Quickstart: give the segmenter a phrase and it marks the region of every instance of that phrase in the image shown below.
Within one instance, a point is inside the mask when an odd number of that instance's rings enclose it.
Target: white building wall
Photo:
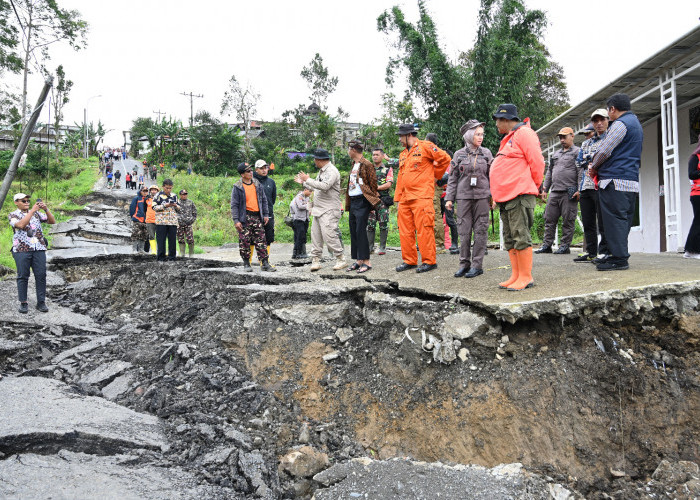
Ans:
[[[662,201],[659,195],[658,154],[658,122],[654,121],[643,128],[644,137],[640,170],[640,199],[639,203],[640,219],[640,226],[633,227],[629,234],[628,246],[630,252],[658,253],[660,249],[660,232],[659,211]]]

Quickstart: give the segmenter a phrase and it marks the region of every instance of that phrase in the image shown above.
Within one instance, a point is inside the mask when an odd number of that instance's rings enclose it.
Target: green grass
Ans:
[[[89,159],[60,158],[58,165],[52,160],[51,170],[54,176],[43,182],[30,193],[27,183],[21,184],[16,179],[13,183],[0,213],[0,218],[3,222],[0,231],[0,264],[15,269],[15,263],[11,253],[13,231],[8,222],[8,214],[16,209],[12,198],[14,194],[21,191],[29,195],[34,202],[37,198],[43,198],[49,208],[53,212],[57,222],[61,222],[71,218],[71,214],[65,212],[80,209],[84,206],[74,202],[80,198],[88,195],[99,176],[97,165],[97,159],[93,157]],[[48,225],[43,226],[50,244],[51,240]]]

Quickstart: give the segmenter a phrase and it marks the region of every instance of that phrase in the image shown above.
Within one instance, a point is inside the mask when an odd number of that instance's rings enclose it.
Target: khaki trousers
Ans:
[[[441,212],[441,195],[443,191],[442,187],[435,186],[433,201],[434,217],[434,236],[436,247],[439,249],[445,249],[445,230],[442,213]]]
[[[322,256],[324,243],[337,258],[343,255],[343,247],[337,232],[338,225],[342,211],[338,210],[330,210],[319,216],[314,216],[311,229],[311,237],[312,247],[311,254],[312,258],[319,258]]]

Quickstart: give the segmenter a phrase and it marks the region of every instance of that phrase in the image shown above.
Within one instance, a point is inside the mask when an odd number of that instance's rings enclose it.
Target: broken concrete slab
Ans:
[[[197,484],[198,480],[191,474],[176,467],[159,467],[147,465],[132,466],[128,463],[138,457],[122,456],[113,456],[105,457],[90,455],[62,450],[55,456],[45,456],[33,454],[14,455],[0,462],[0,497],[5,498],[40,499],[52,498],[57,499],[98,498],[108,500],[116,500],[142,498],[157,500],[204,498],[226,498],[226,491],[216,486]]]
[[[133,382],[133,378],[131,375],[127,374],[116,378],[109,384],[102,389],[102,393],[105,398],[111,401],[115,400],[119,396],[127,392],[131,386]]]
[[[167,444],[161,425],[157,417],[139,413],[97,397],[74,394],[69,386],[56,380],[36,377],[10,377],[0,380],[0,450],[5,454],[29,451],[52,452],[65,448],[99,454],[109,454],[125,448],[146,448],[159,449]]]
[[[63,360],[71,357],[78,353],[88,352],[108,344],[118,338],[117,334],[116,335],[103,336],[95,338],[89,341],[67,350],[55,356],[52,363],[59,363]]]
[[[87,384],[101,384],[110,381],[126,370],[132,367],[132,364],[128,362],[115,360],[101,365],[96,368],[81,378],[80,382]]]
[[[25,349],[31,346],[33,342],[25,341],[17,341],[5,339],[0,338],[0,353],[10,353]]]
[[[329,500],[339,498],[395,499],[404,498],[469,498],[475,500],[509,500],[513,498],[534,500],[545,498],[557,498],[563,500],[583,499],[583,497],[555,483],[551,483],[540,477],[523,470],[521,464],[510,464],[489,469],[479,466],[449,466],[438,463],[415,462],[401,459],[382,461],[360,458],[336,465],[316,475],[312,478],[327,487],[315,491],[314,499],[319,500]]]

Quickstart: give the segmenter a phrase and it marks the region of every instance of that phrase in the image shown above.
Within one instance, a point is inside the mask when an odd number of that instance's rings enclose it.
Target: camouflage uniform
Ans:
[[[185,240],[189,245],[194,245],[193,233],[192,226],[196,220],[197,216],[196,206],[192,200],[186,199],[188,200],[180,200],[180,205],[181,209],[178,215],[178,220],[177,239],[178,243],[184,244]]]
[[[259,260],[263,260],[268,258],[268,253],[266,245],[264,226],[259,214],[254,214],[248,211],[246,221],[242,226],[242,230],[238,231],[239,239],[239,251],[243,261],[251,259],[251,245],[255,246]]]
[[[374,246],[377,222],[379,222],[380,236],[380,249],[383,251],[386,245],[386,237],[388,233],[389,213],[389,208],[380,203],[380,207],[370,211],[367,226],[368,238],[370,245],[370,252],[373,252]],[[389,181],[393,181],[393,168],[383,163],[381,167],[375,167],[378,187]],[[379,192],[380,197],[384,195],[389,195],[389,190]]]

